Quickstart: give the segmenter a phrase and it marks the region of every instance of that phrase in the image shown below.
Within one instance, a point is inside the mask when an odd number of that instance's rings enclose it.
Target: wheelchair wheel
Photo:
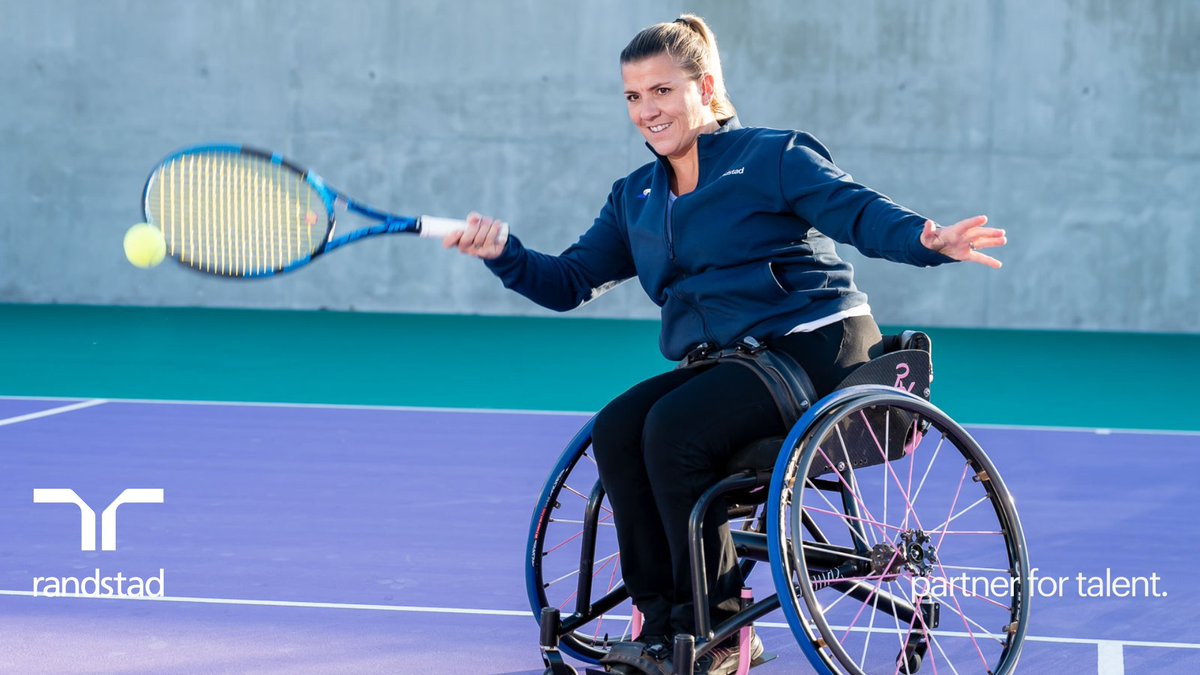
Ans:
[[[593,421],[589,421],[566,448],[545,484],[533,514],[527,548],[526,572],[527,590],[535,619],[546,606],[561,610],[565,632],[561,639],[561,649],[579,659],[594,663],[606,654],[613,642],[632,637],[632,605],[622,583],[619,555],[611,509],[600,487],[596,464],[591,452],[591,430]],[[594,510],[595,538],[589,537],[584,525],[589,519],[589,502]]]
[[[992,463],[969,433],[925,400],[892,388],[869,385],[849,388],[821,401],[792,429],[775,467],[768,506],[768,542],[775,585],[791,630],[817,670],[839,673],[912,673],[923,666],[927,672],[1011,673],[1017,662],[1026,630],[1029,608],[1027,551],[1013,501]]]

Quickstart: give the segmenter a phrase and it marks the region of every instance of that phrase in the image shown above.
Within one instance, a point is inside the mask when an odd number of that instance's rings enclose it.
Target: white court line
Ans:
[[[63,599],[113,600],[246,606],[286,607],[295,608],[358,610],[388,612],[497,616],[534,618],[531,611],[392,605],[247,599],[188,597],[176,596],[153,597],[139,596],[98,596],[69,593],[51,597],[29,591],[0,590],[0,596],[36,597],[48,601]],[[1184,643],[1149,641],[1120,641],[1108,639],[1098,639],[1030,636],[1026,635],[1025,640],[1031,642],[1089,645],[1098,646],[1103,654],[1107,648],[1111,653],[1113,645],[1133,647],[1200,650],[1200,643]],[[788,623],[759,621],[754,624],[759,627],[789,629]],[[629,620],[630,616],[607,614],[608,619]],[[946,632],[946,634],[966,637],[967,633]],[[883,629],[873,629],[880,632],[888,632]],[[854,629],[864,631],[868,629]]]
[[[596,411],[576,411],[492,408],[463,408],[420,406],[354,404],[334,404],[244,401],[192,400],[162,399],[108,398],[107,402],[155,405],[182,405],[286,408],[313,409],[349,410],[456,413],[470,414],[474,413],[553,416],[593,416]],[[12,396],[0,394],[0,400],[58,401],[63,400],[78,400],[78,397]]]
[[[1123,657],[1123,644],[1119,642],[1103,642],[1098,645],[1098,675],[1124,675],[1125,671]]]
[[[60,594],[54,597],[27,591],[0,590],[0,596],[13,596],[36,597],[46,600],[67,599],[110,600],[226,605],[358,610],[394,612],[479,615],[532,617],[532,613],[528,611],[497,610],[367,604],[239,599],[164,596],[160,597],[132,596],[98,596],[70,593]]]
[[[107,399],[94,399],[73,404],[36,412],[10,418],[0,419],[0,426],[6,426],[83,409],[100,405],[110,401]]]
[[[109,402],[154,405],[188,405],[347,410],[366,410],[476,414],[498,414],[552,416],[592,416],[598,411],[582,411],[496,408],[467,408],[393,405],[300,403],[278,402],[166,399],[110,398],[104,400]],[[985,423],[960,422],[961,426],[982,429],[1042,431],[1095,434],[1100,435],[1121,434],[1200,436],[1200,430],[1081,427],[1038,425],[1016,425]],[[0,395],[0,400],[54,401],[77,400],[81,397],[59,397]]]
[[[1200,430],[1176,430],[1154,429],[1122,428],[1077,427],[1042,425],[1016,425],[985,423],[976,423],[962,422],[962,426],[982,429],[1039,431],[1073,433],[1087,433],[1099,435],[1122,434],[1131,434],[1177,436],[1200,436]]]

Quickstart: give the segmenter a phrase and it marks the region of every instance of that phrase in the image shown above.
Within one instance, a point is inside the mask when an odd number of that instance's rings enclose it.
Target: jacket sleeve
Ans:
[[[580,307],[623,281],[637,275],[617,203],[625,179],[616,181],[605,205],[591,227],[577,241],[558,256],[549,255],[525,248],[519,240],[511,235],[501,255],[484,263],[500,279],[505,287],[515,291],[544,307],[557,311],[566,311]]]
[[[852,177],[834,164],[828,150],[810,134],[796,131],[789,139],[783,150],[780,163],[780,182],[783,198],[791,210],[822,233],[839,242],[851,245],[867,256],[920,266],[932,266],[955,260],[927,248],[919,242],[925,218],[893,202],[889,198],[854,181]]]

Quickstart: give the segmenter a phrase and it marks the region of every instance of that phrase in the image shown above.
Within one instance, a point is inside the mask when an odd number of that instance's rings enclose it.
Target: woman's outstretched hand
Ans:
[[[462,253],[486,260],[497,258],[503,251],[508,238],[507,229],[503,221],[471,212],[467,217],[467,229],[452,232],[443,238],[443,247],[447,249],[456,247]]]
[[[959,261],[975,262],[998,270],[1002,265],[1001,261],[980,252],[985,249],[1003,247],[1007,242],[1004,230],[985,226],[988,217],[981,215],[960,221],[951,226],[941,227],[931,220],[926,220],[920,240],[925,247]]]

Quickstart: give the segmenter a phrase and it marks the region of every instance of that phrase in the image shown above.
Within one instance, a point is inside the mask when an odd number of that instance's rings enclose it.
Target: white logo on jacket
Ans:
[[[733,175],[740,175],[745,173],[745,167],[738,167],[740,168],[728,170],[720,176],[723,177]]]

